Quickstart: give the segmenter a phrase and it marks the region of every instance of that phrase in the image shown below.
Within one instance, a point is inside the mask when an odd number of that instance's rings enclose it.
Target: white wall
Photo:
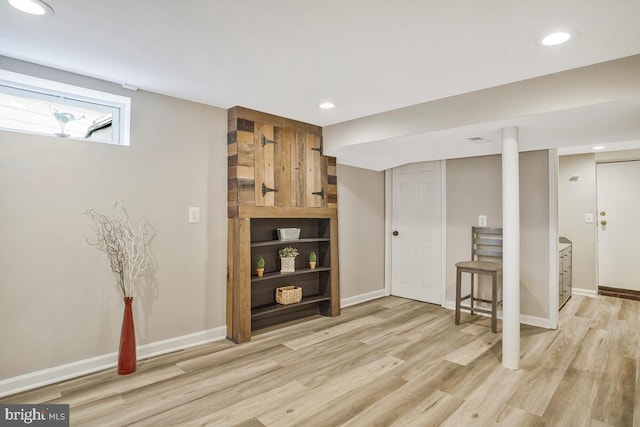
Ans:
[[[0,338],[0,379],[19,375],[117,351],[123,306],[105,255],[86,244],[85,237],[91,234],[88,218],[80,213],[89,208],[110,212],[115,200],[122,200],[134,221],[146,216],[157,233],[151,244],[155,267],[153,274],[134,296],[134,310],[138,345],[154,342],[223,326],[225,321],[226,243],[226,110],[142,91],[132,92],[110,83],[0,57],[0,68],[132,97],[131,146],[127,147],[0,131]],[[187,224],[188,206],[200,206],[202,223]]]

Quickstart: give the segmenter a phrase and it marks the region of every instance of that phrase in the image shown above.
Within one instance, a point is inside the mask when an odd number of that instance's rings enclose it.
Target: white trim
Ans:
[[[78,96],[90,100],[96,101],[96,100],[108,102],[120,110],[120,122],[119,126],[120,136],[119,143],[114,145],[130,146],[130,127],[131,105],[131,98],[106,92],[104,92],[50,80],[0,69],[0,83],[13,87],[24,88],[34,87],[40,89]]]
[[[440,165],[441,173],[441,297],[440,304],[443,305],[446,303],[446,289],[447,267],[447,247],[446,243],[447,227],[447,211],[446,206],[447,206],[446,183],[446,160],[442,160]]]
[[[548,329],[556,329],[558,326],[552,327],[551,324],[550,319],[546,319],[541,317],[527,315],[521,314],[520,317],[520,323],[525,324],[532,326]]]
[[[558,148],[548,150],[548,168],[549,190],[549,222],[548,226],[549,234],[549,312],[549,324],[552,329],[556,329],[558,324],[559,298],[559,254],[558,250],[559,240],[558,199],[558,181],[559,171]]]
[[[384,288],[385,295],[391,295],[392,265],[391,259],[392,251],[391,252],[392,242],[391,236],[392,230],[392,212],[393,182],[392,168],[387,170],[385,170],[385,259]]]
[[[539,327],[547,329],[556,329],[555,327],[551,327],[551,323],[549,319],[524,314],[520,314],[520,323],[532,326]],[[455,301],[447,300],[443,306],[445,308],[451,310],[455,310]],[[490,314],[477,312],[476,315],[487,317],[490,317]],[[497,315],[498,319],[502,319],[502,311],[499,309]]]
[[[54,383],[66,380],[117,366],[118,352],[106,354],[53,367],[6,379],[0,380],[0,397],[10,395]],[[176,351],[221,340],[226,338],[226,325],[216,328],[142,345],[137,347],[137,359],[141,360]]]
[[[354,305],[358,304],[383,297],[388,296],[388,295],[384,289],[378,290],[358,295],[351,297],[341,299],[341,308],[345,308]]]
[[[444,305],[443,303],[442,307],[450,310],[455,310],[455,301],[449,300],[445,300]]]
[[[596,290],[584,289],[572,287],[572,295],[579,295],[591,297],[596,297],[598,294]]]

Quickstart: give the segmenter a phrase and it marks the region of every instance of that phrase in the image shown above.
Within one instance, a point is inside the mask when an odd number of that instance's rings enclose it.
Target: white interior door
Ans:
[[[597,215],[598,235],[598,266],[599,284],[602,286],[640,291],[640,275],[637,267],[640,260],[640,252],[637,247],[640,240],[640,188],[640,161],[621,162],[597,164],[597,197],[598,211]]]
[[[433,303],[442,304],[442,258],[443,254],[442,239],[442,188],[441,161],[409,164],[392,170],[392,214],[391,275],[391,291],[392,295]]]

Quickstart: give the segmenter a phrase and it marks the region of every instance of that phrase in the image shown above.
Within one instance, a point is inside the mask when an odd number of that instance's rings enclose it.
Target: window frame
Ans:
[[[111,142],[93,141],[81,138],[70,138],[87,142],[96,142],[126,146],[130,146],[130,130],[131,98],[127,97],[50,80],[0,69],[0,92],[14,94],[18,93],[22,96],[43,100],[54,100],[63,98],[65,102],[84,106],[93,105],[97,109],[112,112],[113,116],[113,126],[114,134]],[[9,132],[29,133],[36,135],[47,135],[42,133],[15,129],[1,128]]]

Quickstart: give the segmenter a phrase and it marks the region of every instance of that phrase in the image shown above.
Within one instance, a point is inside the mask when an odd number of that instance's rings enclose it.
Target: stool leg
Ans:
[[[470,314],[474,315],[474,298],[475,290],[474,292],[475,284],[475,280],[476,274],[474,273],[470,273],[471,277],[470,296]]]
[[[491,324],[492,332],[495,333],[497,332],[497,273],[493,271],[492,276],[492,317]]]
[[[457,268],[456,271],[456,291],[455,314],[455,323],[457,326],[460,322],[460,316],[461,282],[461,272],[459,268]]]

